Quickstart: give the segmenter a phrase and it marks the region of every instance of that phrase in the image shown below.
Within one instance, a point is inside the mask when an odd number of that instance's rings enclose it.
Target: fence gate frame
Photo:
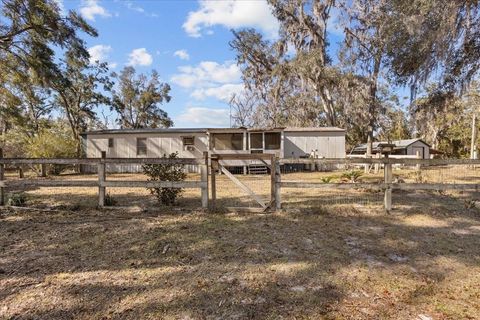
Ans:
[[[210,208],[213,212],[216,210],[216,185],[217,187],[216,174],[217,170],[222,173],[238,187],[242,191],[253,199],[260,207],[226,207],[225,209],[236,211],[265,212],[269,210],[278,208],[279,198],[279,192],[277,192],[278,181],[280,178],[280,172],[278,163],[278,159],[275,154],[262,153],[246,154],[218,154],[214,153],[209,155],[210,163],[210,171],[211,191]],[[223,160],[254,160],[262,162],[270,171],[270,200],[266,203],[254,192],[246,185],[233,175],[224,165],[219,162]],[[270,160],[270,164],[266,163]]]

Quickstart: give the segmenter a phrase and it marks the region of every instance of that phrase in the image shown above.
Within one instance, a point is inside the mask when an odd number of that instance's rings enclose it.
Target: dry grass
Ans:
[[[249,319],[415,319],[422,315],[436,319],[479,319],[480,311],[480,213],[475,209],[465,209],[462,202],[450,197],[432,194],[403,194],[395,215],[387,215],[376,209],[356,209],[347,205],[340,208],[311,212],[267,214],[236,214],[176,213],[166,210],[132,212],[85,209],[78,211],[59,210],[55,211],[2,209],[0,219],[0,318],[31,319]]]
[[[476,193],[459,194],[428,192],[394,193],[394,215],[386,215],[381,208],[382,193],[363,191],[337,191],[306,189],[284,189],[283,194],[285,212],[272,214],[212,214],[196,212],[193,208],[200,207],[200,190],[187,190],[176,208],[160,208],[146,189],[107,188],[119,206],[139,206],[139,210],[96,210],[97,188],[31,188],[27,192],[30,209],[0,209],[0,318],[31,319],[108,319],[112,318],[143,319],[419,319],[480,319],[480,211],[464,204],[464,200],[479,199]],[[224,176],[219,176],[218,205],[254,205]],[[268,176],[237,176],[266,200],[270,194]],[[318,181],[335,173],[285,173],[283,180]],[[95,175],[63,175],[55,179],[97,179]],[[108,179],[146,179],[141,175],[115,174]],[[408,179],[414,171],[396,170],[396,174]],[[367,182],[382,178],[380,173],[364,176]],[[197,180],[198,175],[190,175],[188,179]],[[436,177],[439,172],[427,173]],[[452,179],[461,177],[452,173]]]

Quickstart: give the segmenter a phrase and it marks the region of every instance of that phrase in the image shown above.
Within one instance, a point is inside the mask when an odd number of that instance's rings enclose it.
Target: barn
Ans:
[[[166,154],[177,152],[179,157],[190,158],[199,158],[203,156],[204,152],[248,154],[255,153],[271,153],[281,158],[305,158],[310,157],[345,158],[345,129],[333,127],[315,127],[303,128],[287,127],[285,128],[189,128],[145,129],[116,129],[89,131],[82,134],[84,155],[89,158],[101,157],[101,151],[106,151],[107,157],[131,158],[142,157],[160,157]],[[139,166],[133,165],[118,165],[109,167],[109,171],[128,172],[140,170]],[[249,165],[239,160],[229,165],[242,166]]]
[[[419,138],[410,139],[398,140],[387,142],[395,145],[392,155],[398,155],[415,156],[419,155],[421,159],[430,159],[430,145],[426,143],[426,142]],[[352,150],[350,154],[363,155],[366,153],[367,145],[366,143],[355,146]],[[372,153],[375,154],[381,152],[379,145],[388,143],[385,141],[381,142],[374,142],[372,146]]]

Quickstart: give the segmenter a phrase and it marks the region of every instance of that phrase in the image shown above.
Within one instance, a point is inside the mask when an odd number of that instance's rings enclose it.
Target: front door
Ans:
[[[422,147],[414,147],[412,148],[414,155],[417,155],[417,151],[418,152],[421,158],[422,159],[426,158],[424,156],[424,148]]]

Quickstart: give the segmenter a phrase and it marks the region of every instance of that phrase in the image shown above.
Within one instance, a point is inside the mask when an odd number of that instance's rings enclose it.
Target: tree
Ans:
[[[61,65],[61,74],[52,84],[52,89],[54,93],[55,104],[58,106],[65,116],[70,126],[74,138],[77,144],[77,156],[81,156],[81,139],[80,134],[88,128],[89,124],[92,120],[96,120],[95,108],[102,104],[109,104],[110,100],[100,91],[110,90],[112,84],[107,74],[108,68],[106,63],[89,64],[88,60],[82,59],[67,58]]]
[[[250,92],[246,92],[245,94],[234,94],[230,100],[229,104],[232,111],[232,116],[233,126],[238,127],[252,127],[254,123],[254,113],[256,106],[256,99],[254,95]]]
[[[173,122],[165,111],[160,108],[163,103],[168,103],[171,99],[169,94],[170,90],[170,86],[166,83],[160,82],[159,75],[155,70],[151,72],[151,77],[141,74],[137,76],[134,68],[129,66],[124,68],[119,75],[113,73],[112,77],[118,81],[118,89],[112,89],[111,109],[117,112],[118,116],[117,122],[123,128],[143,128],[152,127],[150,128],[162,127],[166,128],[172,126]]]
[[[433,81],[437,82],[443,91],[449,91],[462,92],[467,84],[477,75],[480,67],[480,3],[476,0],[457,1],[443,0],[413,0],[407,5],[401,0],[391,0],[390,13],[395,18],[387,52],[390,60],[390,76],[401,84],[409,84],[412,89],[413,97],[419,86]]]
[[[42,122],[52,109],[52,98],[51,89],[59,90],[62,86],[65,94],[65,88],[71,84],[70,73],[66,71],[56,53],[62,52],[67,60],[88,61],[89,55],[84,42],[79,36],[78,32],[84,32],[91,36],[97,36],[96,30],[86,23],[83,18],[73,11],[63,14],[57,0],[0,0],[0,118],[3,133],[9,128],[15,126],[23,129],[31,138],[41,130]]]
[[[28,142],[25,146],[25,152],[27,157],[42,158],[68,158],[78,156],[77,151],[77,142],[72,135],[68,123],[62,120],[50,121],[48,127],[43,128],[34,136],[28,138]],[[48,167],[51,174],[59,174],[67,168],[67,166],[59,164],[53,164]]]
[[[336,125],[337,110],[335,108],[332,91],[341,73],[337,68],[330,66],[331,61],[326,52],[328,44],[326,40],[326,28],[330,10],[333,6],[334,1],[317,1],[271,0],[270,2],[274,14],[280,22],[280,39],[274,43],[264,40],[261,34],[252,29],[233,31],[234,38],[229,45],[237,52],[237,63],[241,66],[246,90],[256,97],[255,120],[258,124],[266,126],[280,126],[291,125],[295,126]]]
[[[97,36],[96,30],[86,23],[82,17],[72,10],[66,16],[62,16],[57,0],[1,0],[0,27],[0,60],[3,66],[3,71],[14,72],[20,72],[28,70],[32,70],[45,84],[60,73],[55,57],[55,47],[67,50],[69,55],[88,59],[89,55],[84,42],[76,33],[81,30],[91,36]]]
[[[329,85],[334,78],[336,70],[329,67],[331,61],[327,54],[327,25],[330,15],[330,11],[335,4],[334,0],[313,1],[305,0],[269,0],[273,8],[273,13],[280,22],[280,37],[279,46],[284,52],[290,42],[296,50],[296,55],[292,60],[293,71],[298,75],[301,84],[300,89],[305,92],[313,89],[313,101],[322,106],[325,117],[326,124],[332,126],[336,126],[336,115],[331,92]]]
[[[346,37],[345,38],[342,57],[347,66],[351,66],[356,74],[364,76],[368,83],[367,124],[367,149],[366,154],[371,156],[374,133],[378,129],[380,115],[385,113],[385,108],[379,103],[378,92],[381,73],[386,55],[386,48],[390,30],[389,27],[391,17],[388,12],[388,4],[389,0],[355,0],[348,6],[343,6],[345,12],[348,20],[345,30]]]

